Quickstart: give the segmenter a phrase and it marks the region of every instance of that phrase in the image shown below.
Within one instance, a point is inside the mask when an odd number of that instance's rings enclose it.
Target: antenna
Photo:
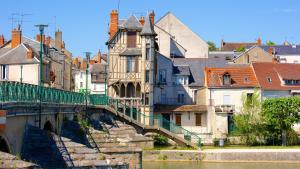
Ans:
[[[118,0],[118,11],[120,14],[119,10],[120,12],[119,6],[120,8],[120,0]]]

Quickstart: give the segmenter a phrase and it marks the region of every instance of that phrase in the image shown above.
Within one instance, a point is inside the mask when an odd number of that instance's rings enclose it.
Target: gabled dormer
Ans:
[[[225,72],[222,76],[222,82],[224,86],[226,86],[231,85],[231,75],[227,72]]]

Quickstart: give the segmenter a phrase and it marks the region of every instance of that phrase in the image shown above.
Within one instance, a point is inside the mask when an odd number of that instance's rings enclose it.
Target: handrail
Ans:
[[[0,102],[4,103],[7,102],[15,102],[36,103],[40,103],[39,92],[41,91],[41,101],[43,103],[65,104],[80,105],[85,105],[85,101],[86,95],[83,93],[73,92],[47,87],[41,87],[40,91],[38,86],[36,85],[17,82],[6,81],[2,81],[0,84]],[[160,115],[146,115],[137,109],[138,105],[127,104],[125,100],[124,104],[122,101],[123,100],[110,98],[106,95],[102,94],[88,94],[88,106],[107,105],[113,107],[116,111],[121,112],[128,117],[134,120],[143,125],[150,126],[157,126],[165,129],[175,134],[183,134],[185,140],[192,142],[193,139],[197,139],[198,145],[199,147],[201,143],[201,138],[195,134],[178,125],[172,121],[168,120],[164,118]]]

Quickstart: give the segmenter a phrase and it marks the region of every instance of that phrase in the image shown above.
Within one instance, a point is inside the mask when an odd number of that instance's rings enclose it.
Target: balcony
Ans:
[[[235,106],[233,105],[216,105],[215,108],[215,112],[218,113],[234,113],[235,111]]]

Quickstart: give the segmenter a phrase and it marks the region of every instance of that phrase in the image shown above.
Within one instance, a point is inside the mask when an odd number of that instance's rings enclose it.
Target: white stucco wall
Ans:
[[[160,52],[165,55],[165,56],[170,57],[170,45],[171,47],[170,40],[172,38],[178,43],[185,49],[186,49],[185,57],[188,58],[207,58],[208,56],[208,44],[195,33],[188,27],[184,24],[177,18],[171,13],[169,12],[154,25],[156,25],[155,30],[158,35],[157,37],[158,39],[158,44],[160,47]]]
[[[85,70],[78,70],[75,74],[74,78],[75,80],[75,91],[78,92],[82,87],[82,89],[86,89],[86,74]],[[88,77],[88,88],[91,92],[91,94],[104,94],[105,86],[105,84],[103,83],[92,83],[91,80],[91,75],[89,72]],[[83,86],[81,87],[80,88],[80,84],[82,81]],[[82,77],[81,75],[82,72]]]
[[[31,84],[38,85],[38,81],[39,77],[38,78],[39,72],[39,65],[37,64],[25,64],[27,65],[23,65],[22,72],[22,81],[23,83],[27,83]],[[16,81],[20,82],[21,74],[21,65],[8,65],[8,75],[9,81]]]
[[[279,59],[280,57],[280,62],[283,63],[296,63],[300,64],[300,55],[278,55]],[[281,60],[284,59],[286,60]]]

